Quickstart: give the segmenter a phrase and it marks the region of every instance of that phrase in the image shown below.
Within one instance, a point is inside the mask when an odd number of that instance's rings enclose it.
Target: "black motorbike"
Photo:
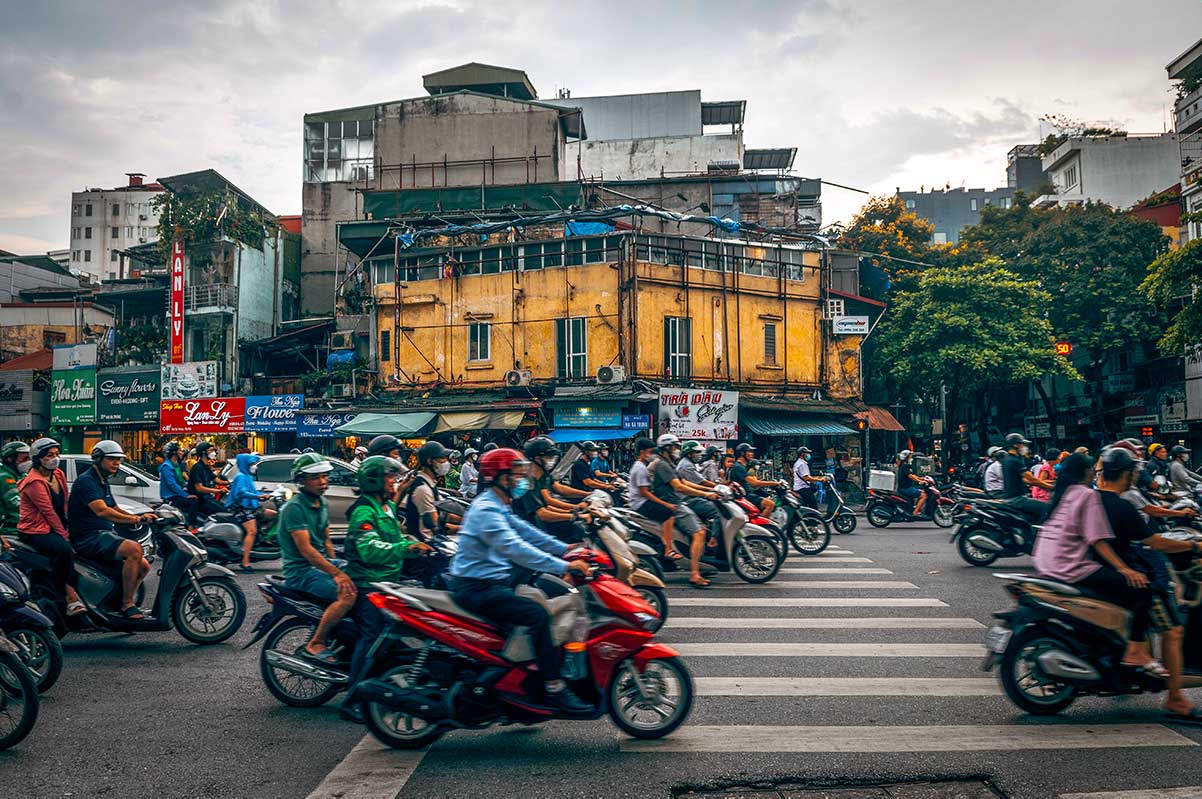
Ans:
[[[1031,554],[1039,529],[1025,513],[1002,500],[981,500],[972,501],[959,526],[949,540],[955,544],[962,559],[971,566],[987,566],[1004,557],[1019,557]]]
[[[0,632],[0,752],[16,745],[27,736],[35,724],[40,706],[40,700],[35,677],[22,662],[18,648]]]
[[[987,631],[984,671],[998,666],[1000,682],[1008,698],[1023,711],[1036,715],[1052,715],[1066,709],[1078,696],[1116,696],[1165,691],[1167,682],[1139,668],[1124,666],[1121,662],[1128,640],[1130,612],[1106,597],[1067,583],[1023,574],[997,574],[1016,603],[1014,609],[994,614],[998,623]],[[1168,555],[1171,576],[1186,617],[1184,647],[1186,688],[1202,687],[1202,563],[1188,553]],[[1202,536],[1182,531],[1181,540],[1202,540]]]
[[[0,631],[16,649],[19,656],[35,677],[39,691],[44,692],[54,685],[62,671],[64,659],[62,646],[55,632],[53,623],[31,600],[31,585],[26,576],[9,561],[12,557],[6,554],[0,560]]]
[[[238,631],[246,614],[246,597],[228,569],[208,562],[208,554],[199,540],[187,530],[182,512],[166,503],[155,510],[158,519],[151,523],[117,527],[118,534],[139,542],[158,579],[148,617],[136,621],[121,614],[122,573],[120,563],[92,561],[75,558],[76,588],[87,612],[67,617],[64,598],[50,579],[50,562],[41,554],[18,541],[11,541],[13,562],[30,578],[34,603],[53,622],[56,633],[122,632],[130,633],[175,630],[194,644],[215,644],[226,640]],[[140,604],[147,598],[145,582],[134,599]]]
[[[776,507],[772,514],[772,520],[781,531],[785,542],[801,555],[818,555],[829,546],[831,538],[831,524],[818,510],[803,505],[798,494],[790,490],[782,483],[776,490]]]
[[[196,531],[196,535],[204,545],[212,562],[219,564],[240,563],[245,532],[245,522],[256,518],[257,532],[250,554],[250,561],[257,562],[280,559],[281,555],[277,537],[278,531],[274,529],[274,517],[269,518],[261,512],[241,509],[213,514],[202,520]],[[264,505],[270,504],[277,512],[292,495],[292,491],[281,485],[271,492]]]

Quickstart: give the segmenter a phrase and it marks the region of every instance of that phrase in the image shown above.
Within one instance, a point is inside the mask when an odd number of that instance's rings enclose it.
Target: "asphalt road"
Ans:
[[[1008,602],[991,572],[1029,567],[1022,559],[983,570],[964,566],[947,541],[948,533],[923,524],[876,530],[866,526],[834,541],[839,549],[815,558],[791,557],[775,582],[755,588],[724,574],[707,593],[673,585],[671,618],[660,638],[681,649],[701,691],[688,724],[662,742],[645,745],[623,739],[608,721],[450,733],[423,755],[381,751],[360,727],[340,722],[333,707],[305,711],[282,707],[261,687],[255,650],[238,650],[265,606],[250,576],[239,576],[251,602],[246,624],[232,643],[202,649],[173,634],[73,637],[66,640],[67,666],[60,683],[46,696],[38,726],[22,746],[0,755],[0,794],[16,797],[112,796],[207,797],[484,797],[668,797],[690,788],[720,788],[769,782],[842,784],[976,775],[988,779],[1004,795],[1036,799],[1078,793],[1202,785],[1197,769],[1202,730],[1161,724],[1157,697],[1081,700],[1058,718],[1038,721],[1021,715],[1001,696],[994,677],[978,671],[980,641],[993,613]]]

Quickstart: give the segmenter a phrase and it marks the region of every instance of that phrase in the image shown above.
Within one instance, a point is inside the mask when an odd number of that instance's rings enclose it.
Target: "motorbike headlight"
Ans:
[[[6,601],[18,601],[19,595],[17,591],[6,583],[0,583],[0,598],[2,598]]]
[[[659,625],[661,621],[659,616],[655,614],[643,613],[634,613],[636,621],[647,631],[654,631]]]

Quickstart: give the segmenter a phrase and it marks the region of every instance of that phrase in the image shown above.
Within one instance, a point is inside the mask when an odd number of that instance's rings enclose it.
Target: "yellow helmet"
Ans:
[[[1147,452],[1149,456],[1154,455],[1159,449],[1164,449],[1164,445],[1159,443],[1153,443],[1148,446]]]

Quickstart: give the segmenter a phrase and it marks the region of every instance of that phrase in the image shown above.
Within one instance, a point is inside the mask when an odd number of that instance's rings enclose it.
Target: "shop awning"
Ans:
[[[448,412],[439,414],[433,433],[485,430],[514,430],[520,426],[525,416],[525,410],[512,410],[510,411],[474,411]]]
[[[776,413],[769,415],[746,411],[740,414],[740,424],[753,433],[760,435],[843,435],[856,433],[856,431],[832,419],[814,419],[792,414]]]
[[[389,434],[400,437],[414,437],[426,434],[435,420],[436,414],[428,412],[411,412],[394,414],[374,413],[361,413],[352,421],[336,428],[336,432],[342,435],[371,436]]]
[[[617,428],[557,428],[548,432],[548,437],[557,443],[570,443],[584,441],[610,441],[628,438],[642,431],[625,430]]]
[[[855,418],[860,419],[866,419],[870,430],[897,432],[904,432],[905,428],[900,423],[887,409],[870,405],[867,410],[856,413]]]

